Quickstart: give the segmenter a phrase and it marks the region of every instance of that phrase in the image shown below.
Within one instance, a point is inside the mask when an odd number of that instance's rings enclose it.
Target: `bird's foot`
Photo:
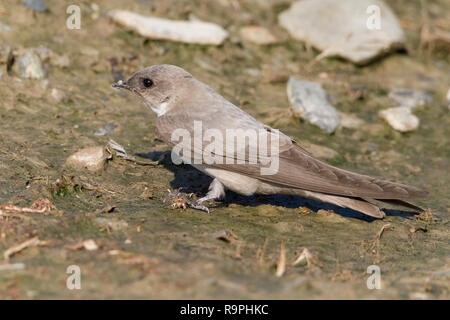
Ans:
[[[172,192],[168,189],[169,192],[167,196],[167,198],[175,198],[175,200],[171,206],[170,207],[175,209],[176,208],[180,208],[185,209],[188,207],[206,212],[209,214],[210,212],[209,208],[201,204],[204,200],[200,199],[195,201],[193,200],[188,199],[188,197],[191,198],[193,194],[192,193],[187,195],[183,193],[179,192]]]

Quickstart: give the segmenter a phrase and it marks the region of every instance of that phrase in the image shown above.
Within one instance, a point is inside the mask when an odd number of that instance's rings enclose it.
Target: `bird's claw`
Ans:
[[[209,208],[203,205],[201,205],[201,202],[197,201],[193,201],[188,199],[184,193],[178,192],[173,193],[169,190],[168,189],[169,192],[166,198],[178,198],[179,200],[173,203],[171,207],[176,208],[181,208],[185,209],[186,205],[194,209],[203,211],[208,213],[209,215],[210,211]],[[192,193],[187,196],[192,197]]]

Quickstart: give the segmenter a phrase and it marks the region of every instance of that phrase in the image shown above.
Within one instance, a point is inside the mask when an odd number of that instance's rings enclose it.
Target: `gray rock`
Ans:
[[[228,37],[228,32],[216,24],[200,21],[177,21],[154,17],[144,16],[132,12],[121,10],[112,10],[109,14],[113,21],[128,28],[132,29],[142,36],[154,39],[162,39],[190,43],[219,45]]]
[[[112,134],[117,126],[116,124],[112,123],[107,123],[98,129],[94,134],[96,136],[103,136],[107,134]]]
[[[328,101],[326,93],[320,84],[296,79],[291,76],[288,81],[287,90],[288,97],[295,114],[326,131],[330,133],[334,132],[340,123],[338,112]]]
[[[36,11],[40,11],[41,12],[47,10],[47,5],[44,1],[40,0],[24,0],[22,3],[22,5],[30,8]]]
[[[321,57],[330,56],[337,56],[347,59],[356,64],[366,64],[378,56],[395,49],[402,48],[405,41],[404,33],[392,11],[380,0],[347,0],[343,1],[329,0],[303,0],[294,3],[290,8],[279,15],[279,24],[288,30],[292,37],[299,40],[305,41],[322,51]],[[379,29],[369,29],[367,23],[373,12],[367,13],[370,6],[377,6],[380,10],[381,23]]]
[[[24,78],[41,79],[46,77],[46,73],[42,63],[38,55],[32,50],[28,50],[18,56],[17,61],[19,75]]]
[[[401,106],[404,106],[412,108],[429,104],[431,104],[433,101],[432,97],[424,91],[420,90],[415,90],[407,88],[399,88],[390,90],[389,97],[396,102]]]
[[[379,116],[385,120],[392,128],[398,131],[402,132],[415,131],[419,126],[420,121],[415,115],[411,113],[411,108],[406,106],[401,106],[399,107],[391,108],[379,111]]]

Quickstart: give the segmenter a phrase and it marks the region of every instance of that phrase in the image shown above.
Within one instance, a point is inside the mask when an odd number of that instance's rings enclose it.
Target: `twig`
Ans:
[[[33,237],[33,238],[14,246],[8,249],[4,252],[4,259],[7,261],[9,261],[10,256],[11,256],[23,250],[28,247],[33,246],[37,246],[40,242],[41,241],[37,238],[39,237]]]
[[[381,229],[378,232],[376,236],[376,239],[379,240],[381,239],[381,237],[385,230],[391,229],[389,227],[392,225],[390,224],[385,224],[387,225],[383,225]]]
[[[284,274],[286,270],[286,253],[285,251],[284,238],[281,243],[280,254],[279,260],[277,265],[276,274],[277,277],[282,277]]]

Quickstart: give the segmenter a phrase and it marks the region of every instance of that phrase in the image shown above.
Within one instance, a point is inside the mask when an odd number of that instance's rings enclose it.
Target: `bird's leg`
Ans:
[[[203,202],[210,200],[216,200],[222,198],[225,194],[225,187],[219,180],[215,179],[210,184],[208,193],[203,197],[195,201],[187,199],[185,195],[179,192],[177,193],[169,193],[168,197],[179,197],[183,199],[188,206],[195,209],[204,211],[210,214],[210,211],[208,207],[202,205]]]
[[[225,188],[224,186],[218,179],[214,178],[209,187],[208,192],[205,196],[196,201],[199,205],[200,204],[205,201],[212,200],[217,200],[223,198],[225,195]]]

